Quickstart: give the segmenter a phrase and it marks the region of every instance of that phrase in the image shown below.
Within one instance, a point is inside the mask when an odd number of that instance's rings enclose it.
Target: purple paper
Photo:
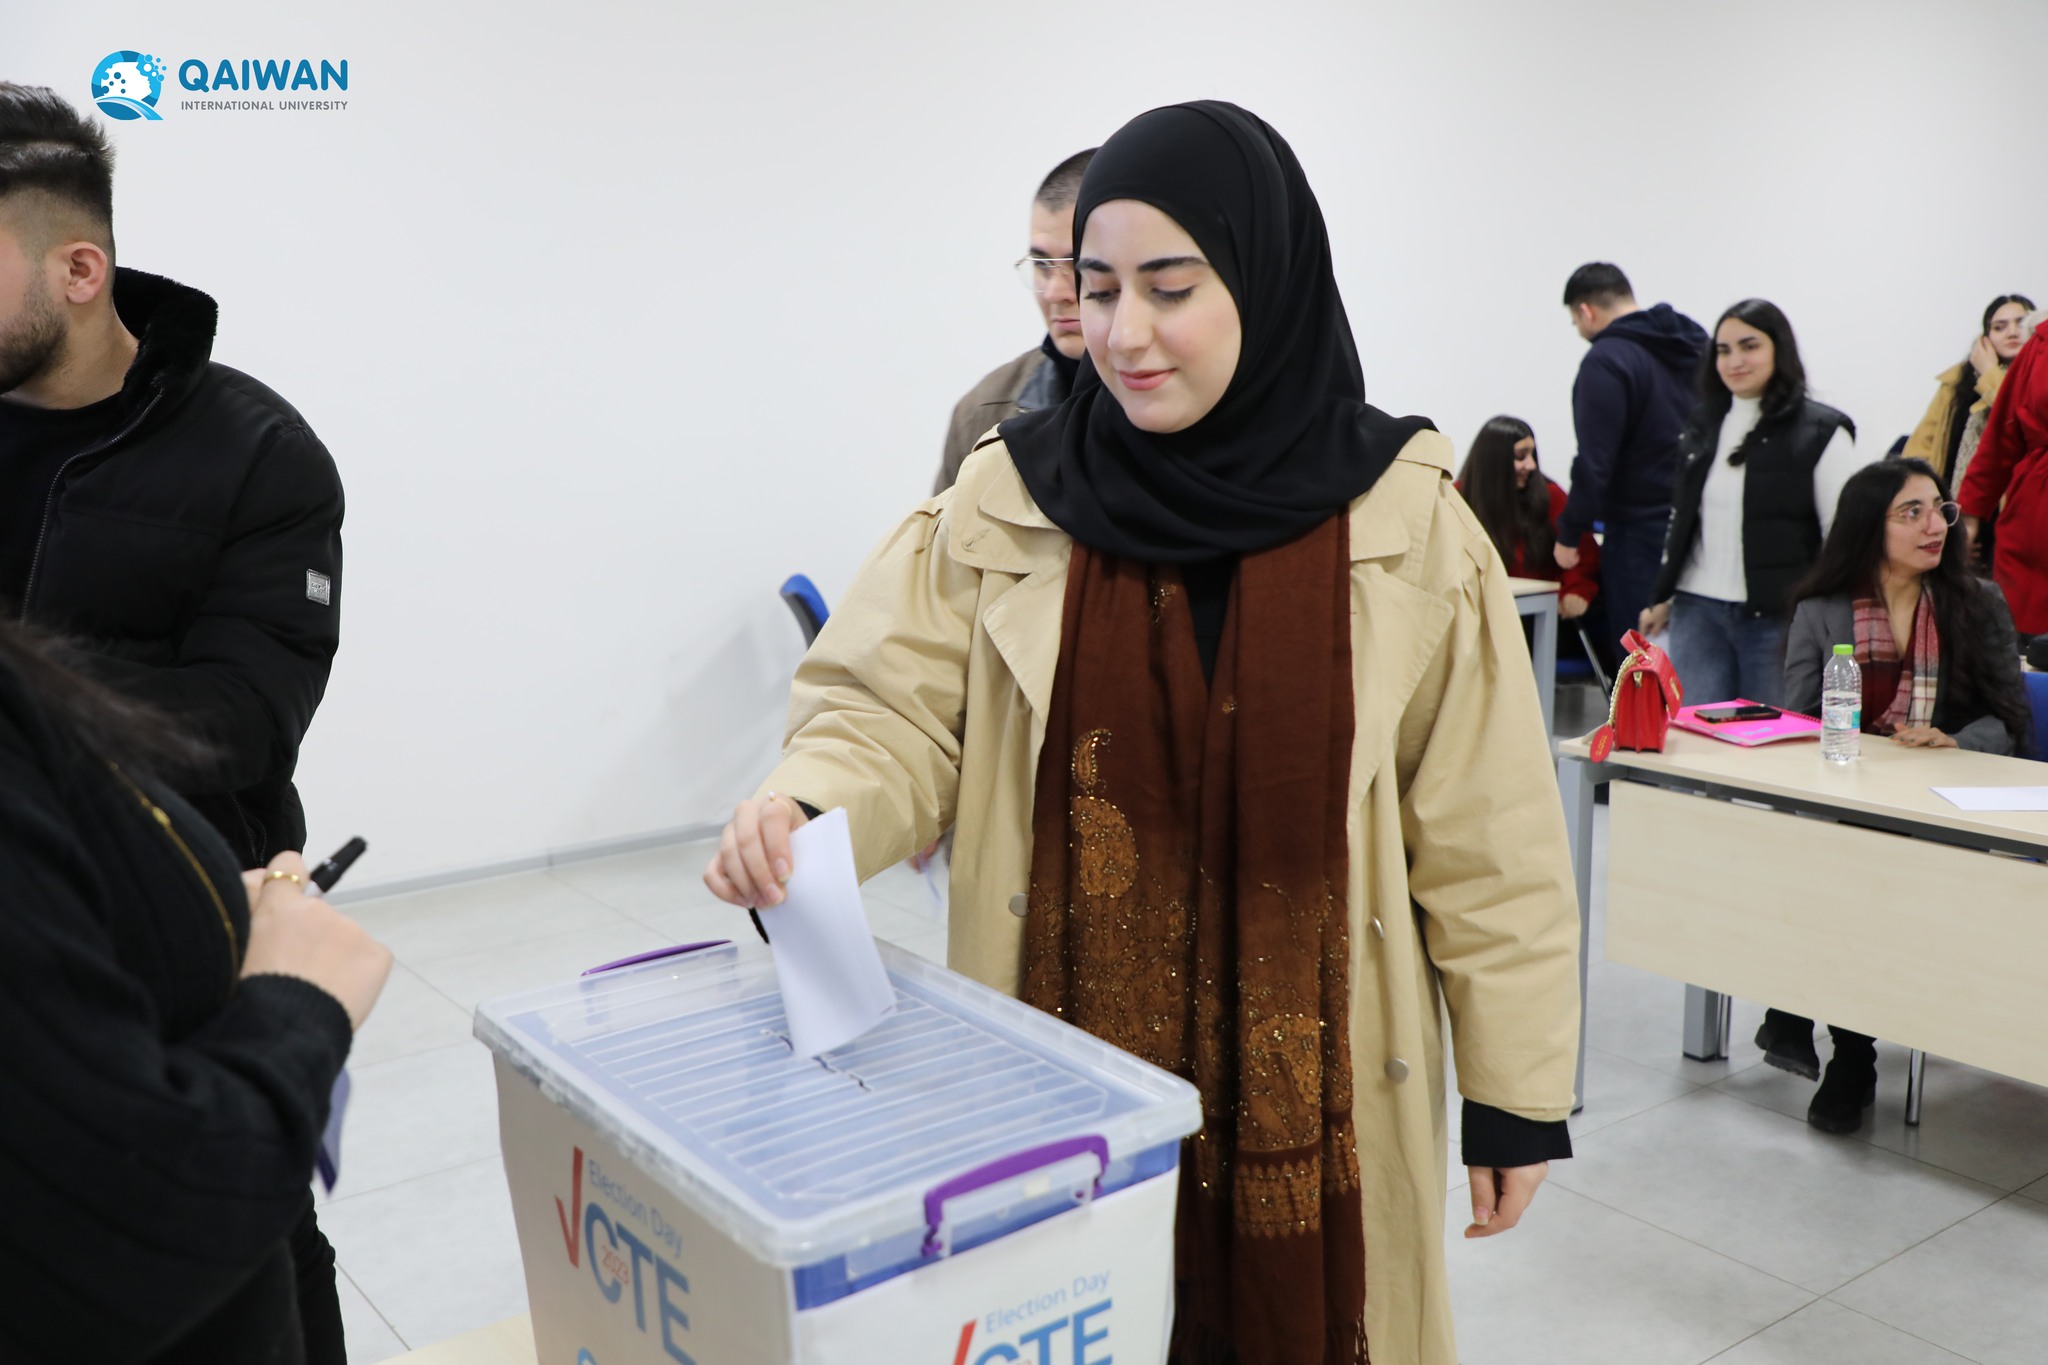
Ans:
[[[351,1087],[349,1075],[345,1067],[337,1076],[331,1093],[329,1118],[316,1157],[316,1172],[328,1193],[332,1193],[338,1180],[341,1131]]]
[[[731,940],[712,940],[673,946],[641,953],[590,968],[579,975],[585,977],[620,968],[712,947],[728,946]]]

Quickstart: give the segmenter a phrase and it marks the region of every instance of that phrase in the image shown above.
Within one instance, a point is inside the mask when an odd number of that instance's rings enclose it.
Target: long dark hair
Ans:
[[[1538,465],[1525,486],[1516,488],[1514,470],[1514,446],[1521,440],[1534,438],[1533,429],[1524,420],[1501,414],[1488,420],[1474,439],[1458,479],[1465,498],[1505,562],[1512,566],[1517,545],[1524,551],[1523,565],[1531,572],[1540,572],[1552,557],[1554,534],[1549,515],[1549,486]]]
[[[1981,319],[1980,335],[1988,338],[1990,325],[1996,313],[2002,308],[2010,304],[2020,304],[2027,313],[2033,313],[2037,307],[2030,298],[2016,293],[2000,295],[1989,303],[1984,310]]]
[[[1997,716],[2022,752],[2028,747],[2033,722],[2025,693],[1971,652],[1976,642],[1997,630],[1990,594],[1996,590],[1978,581],[1967,565],[1966,537],[1951,531],[1938,564],[1923,576],[1922,589],[1929,595],[1947,669],[1947,686],[1965,708]],[[1933,481],[1943,502],[1951,500],[1945,480],[1927,461],[1916,459],[1888,459],[1859,470],[1844,484],[1832,525],[1813,570],[1791,593],[1792,607],[1809,598],[1844,596],[1852,599],[1881,596],[1890,506],[1908,480],[1918,475]],[[2017,636],[2002,643],[2017,655]]]
[[[1761,396],[1761,413],[1757,425],[1730,456],[1730,465],[1742,465],[1752,444],[1768,426],[1797,413],[1807,396],[1806,376],[1791,323],[1778,307],[1765,299],[1749,298],[1732,305],[1720,316],[1711,332],[1699,378],[1699,416],[1704,417],[1703,427],[1719,426],[1730,409],[1734,397],[1718,372],[1716,350],[1721,325],[1733,317],[1770,337],[1774,350],[1774,371]]]
[[[1966,352],[1953,390],[1944,457],[1945,467],[1952,468],[1972,410],[1978,398],[1969,357]],[[1996,313],[2008,304],[2019,304],[2030,314],[2036,309],[2033,300],[2013,292],[1995,297],[1982,312],[1980,326],[1980,337],[1988,339],[1990,326]]]
[[[68,643],[17,624],[8,612],[0,612],[0,684],[25,693],[30,707],[68,743],[132,771],[173,780],[205,771],[218,759],[213,749],[157,710],[106,687],[90,678],[83,654]]]

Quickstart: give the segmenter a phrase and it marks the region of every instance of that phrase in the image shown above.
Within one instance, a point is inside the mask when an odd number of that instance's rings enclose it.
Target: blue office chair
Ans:
[[[829,612],[821,593],[806,575],[796,574],[789,577],[780,587],[780,595],[795,616],[807,647],[814,641],[828,618]]]

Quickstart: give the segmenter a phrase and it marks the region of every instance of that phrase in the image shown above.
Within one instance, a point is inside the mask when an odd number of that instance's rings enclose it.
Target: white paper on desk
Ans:
[[[1975,812],[2048,812],[2048,786],[2006,786],[2002,787],[1933,787],[1933,791],[1960,809]]]
[[[860,895],[846,812],[836,808],[807,823],[790,837],[793,868],[784,903],[761,914],[774,959],[793,1051],[812,1058],[850,1043],[894,1011],[896,996],[873,940]]]

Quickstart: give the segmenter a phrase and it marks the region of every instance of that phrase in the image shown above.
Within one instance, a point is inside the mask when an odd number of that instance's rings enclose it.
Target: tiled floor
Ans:
[[[1602,959],[1596,902],[1586,1110],[1573,1121],[1578,1157],[1557,1165],[1526,1224],[1503,1238],[1468,1243],[1456,1235],[1470,1214],[1462,1183],[1449,1190],[1450,1260],[1464,1365],[1698,1365],[2035,1365],[2048,1360],[2048,1091],[1931,1058],[1923,1127],[1903,1128],[1904,1052],[1882,1047],[1880,1093],[1871,1123],[1856,1138],[1827,1138],[1802,1121],[1811,1086],[1764,1066],[1748,1041],[1761,1010],[1737,1004],[1735,1053],[1727,1063],[1690,1063],[1677,1052],[1680,985]],[[343,1185],[320,1216],[339,1253],[352,1362],[365,1365],[523,1311],[526,1301],[500,1162],[488,1055],[469,1036],[468,1010],[480,999],[569,976],[585,966],[665,943],[750,932],[743,917],[711,901],[697,880],[707,849],[691,846],[645,852],[351,906],[402,963],[355,1050]],[[877,935],[942,959],[944,926],[925,880],[898,867],[865,888]]]

